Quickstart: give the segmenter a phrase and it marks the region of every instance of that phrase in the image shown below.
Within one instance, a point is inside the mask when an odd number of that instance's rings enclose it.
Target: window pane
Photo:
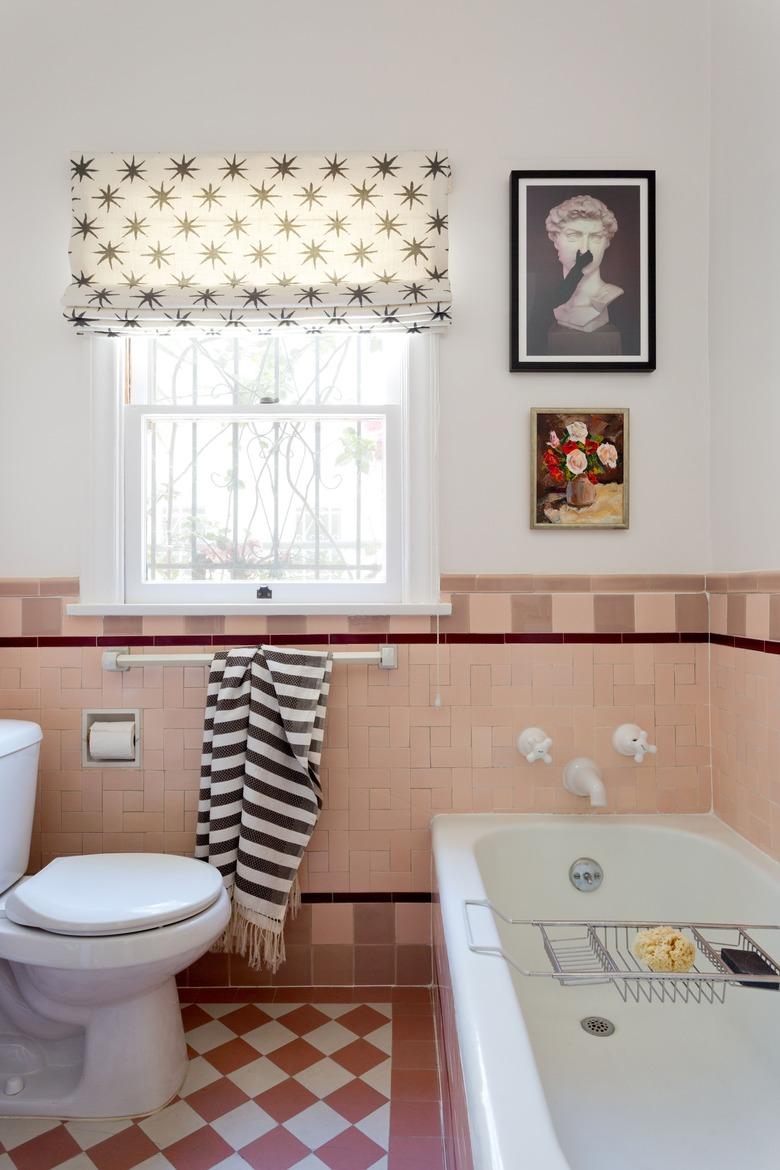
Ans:
[[[228,336],[195,337],[182,331],[162,338],[132,340],[132,370],[148,382],[148,402],[155,404],[189,406],[193,405],[254,407],[266,403],[309,405],[371,405],[400,402],[401,362],[406,339],[389,335],[332,334],[306,335],[287,330],[270,337],[237,332]]]
[[[280,417],[231,418],[187,415],[147,417],[144,425],[146,581],[386,581],[386,425],[384,415],[325,416],[321,419]]]

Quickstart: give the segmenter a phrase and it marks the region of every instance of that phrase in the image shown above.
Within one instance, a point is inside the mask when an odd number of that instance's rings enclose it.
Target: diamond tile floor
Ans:
[[[271,993],[266,1001],[242,1002],[230,991],[231,1002],[190,1002],[181,1007],[191,1063],[180,1095],[164,1109],[149,1117],[131,1121],[70,1121],[0,1118],[0,1170],[296,1170],[443,1170],[438,1078],[431,1003],[427,988],[387,989],[387,1002],[354,1002],[352,989],[322,991],[319,1003],[317,988],[308,992],[316,1002],[291,1002],[294,992]]]

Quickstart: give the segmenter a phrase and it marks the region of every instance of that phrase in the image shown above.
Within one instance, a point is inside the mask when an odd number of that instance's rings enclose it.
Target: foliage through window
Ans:
[[[128,593],[139,600],[175,594],[251,597],[247,585],[267,583],[284,587],[321,587],[326,595],[337,587],[383,600],[398,595],[403,393],[408,339],[385,334],[306,334],[194,336],[180,333],[129,342],[129,401],[126,411],[126,516],[128,531],[126,558]]]

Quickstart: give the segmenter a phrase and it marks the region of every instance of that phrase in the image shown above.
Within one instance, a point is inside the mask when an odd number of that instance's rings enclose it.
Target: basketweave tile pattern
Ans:
[[[708,646],[693,644],[516,645],[474,643],[440,647],[425,644],[399,646],[399,669],[385,672],[363,664],[335,664],[322,769],[324,807],[302,868],[306,891],[414,891],[430,889],[430,817],[442,811],[585,811],[560,783],[560,766],[574,754],[591,755],[603,764],[610,811],[694,811],[709,807]],[[103,672],[99,647],[0,647],[0,710],[6,716],[37,720],[44,727],[33,860],[38,865],[60,854],[117,850],[193,852],[206,668],[141,666],[122,673]],[[83,707],[125,707],[142,709],[143,769],[80,769],[80,720]],[[623,721],[639,722],[658,745],[658,755],[640,768],[611,750],[611,729]],[[529,766],[517,752],[514,738],[528,724],[542,725],[554,737],[555,766]],[[438,688],[443,705],[432,704]]]
[[[182,1009],[190,1060],[186,1081],[177,1097],[160,1112],[138,1120],[58,1122],[52,1119],[0,1119],[0,1167],[9,1170],[275,1170],[443,1170],[438,1078],[430,996],[427,992],[405,1003],[190,1003]]]

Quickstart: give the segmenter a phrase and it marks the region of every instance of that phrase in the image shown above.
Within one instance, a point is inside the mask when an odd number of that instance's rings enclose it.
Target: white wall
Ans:
[[[780,474],[775,453],[780,424],[780,149],[777,112],[780,108],[780,6],[776,0],[713,0],[712,39],[711,285],[712,499],[712,565],[719,570],[776,570],[780,564]]]
[[[69,225],[67,159],[73,150],[191,150],[446,147],[456,173],[451,206],[451,267],[456,297],[454,328],[442,348],[441,516],[443,570],[480,572],[701,570],[707,554],[707,443],[695,442],[708,416],[706,349],[708,126],[708,0],[559,0],[553,5],[534,0],[389,0],[384,5],[357,0],[233,0],[225,6],[199,0],[133,0],[131,7],[81,0],[76,6],[35,0],[4,4],[3,124],[0,160],[4,231],[0,307],[3,335],[0,392],[0,576],[77,574],[79,567],[79,497],[87,441],[87,342],[74,336],[60,318]],[[510,374],[508,370],[508,176],[512,167],[655,168],[658,173],[658,370],[652,374]],[[631,530],[612,533],[532,533],[528,526],[528,409],[535,405],[632,407]]]

